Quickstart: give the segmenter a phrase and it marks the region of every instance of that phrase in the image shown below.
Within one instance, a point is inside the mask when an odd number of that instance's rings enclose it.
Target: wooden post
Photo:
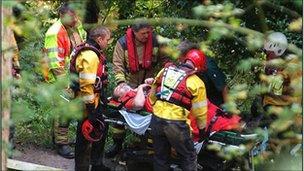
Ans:
[[[2,170],[6,171],[7,169],[6,164],[7,166],[7,154],[9,139],[9,132],[10,110],[11,101],[10,90],[10,85],[12,78],[12,74],[11,70],[12,64],[12,58],[14,54],[14,50],[16,47],[16,43],[13,32],[9,27],[4,25],[4,19],[6,19],[11,16],[12,12],[9,8],[2,7],[1,14],[2,12],[1,18],[2,42],[1,57],[2,55],[1,64],[1,75],[2,81],[1,79],[2,88],[1,97],[2,97],[1,101],[2,111],[2,134],[1,151],[2,155],[1,164],[1,170]]]

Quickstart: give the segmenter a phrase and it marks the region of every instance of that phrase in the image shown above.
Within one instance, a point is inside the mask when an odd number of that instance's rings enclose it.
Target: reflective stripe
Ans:
[[[65,59],[60,57],[56,57],[57,61],[61,62],[65,60]]]
[[[49,61],[52,63],[57,62],[61,62],[65,60],[64,58],[58,57],[49,57]]]
[[[84,73],[79,73],[79,78],[82,79],[91,80],[95,80],[96,78],[96,74]]]
[[[83,100],[86,102],[90,102],[90,101],[94,100],[95,97],[93,93],[92,95],[83,96]]]
[[[197,102],[192,104],[192,108],[195,109],[207,106],[207,100],[199,102]]]
[[[49,53],[54,52],[64,53],[64,49],[63,48],[53,47],[51,48],[47,48],[47,52]]]

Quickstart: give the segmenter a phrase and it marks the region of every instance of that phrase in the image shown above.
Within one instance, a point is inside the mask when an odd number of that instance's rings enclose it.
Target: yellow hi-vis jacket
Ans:
[[[76,59],[76,69],[79,74],[79,86],[80,90],[81,91],[77,92],[77,96],[81,96],[86,104],[90,103],[94,103],[97,108],[100,96],[99,93],[94,93],[94,85],[96,80],[98,65],[99,67],[99,58],[95,52],[91,50],[85,50],[80,52]]]
[[[191,102],[192,106],[191,111],[189,111],[186,109],[169,102],[160,100],[157,100],[155,93],[151,93],[150,99],[153,105],[153,111],[154,115],[160,118],[161,118],[169,120],[175,120],[186,121],[188,120],[188,116],[190,112],[197,120],[197,124],[200,129],[203,129],[205,126],[207,114],[207,102],[206,91],[204,83],[197,75],[193,74],[186,78],[186,84],[187,90],[191,92],[193,98]],[[158,73],[158,74],[155,80],[158,80],[163,71],[163,70]],[[155,92],[156,87],[155,82],[152,86],[152,92]]]
[[[47,57],[47,61],[48,65],[43,65],[42,71],[44,77],[47,82],[54,82],[56,79],[56,75],[64,74],[65,72],[66,67],[68,63],[69,57],[72,47],[71,39],[70,38],[68,32],[59,19],[59,20],[54,23],[48,30],[45,35],[44,48]],[[78,35],[80,39],[80,43],[84,41],[85,40],[87,35],[81,24],[79,24],[75,30],[73,34]],[[58,74],[49,71],[53,69],[57,69]]]

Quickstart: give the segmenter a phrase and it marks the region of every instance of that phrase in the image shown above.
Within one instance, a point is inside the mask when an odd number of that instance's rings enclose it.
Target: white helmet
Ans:
[[[287,38],[286,37],[283,33],[279,32],[275,32],[268,35],[264,44],[264,49],[268,51],[272,51],[274,52],[276,56],[280,56],[284,53],[288,46]]]

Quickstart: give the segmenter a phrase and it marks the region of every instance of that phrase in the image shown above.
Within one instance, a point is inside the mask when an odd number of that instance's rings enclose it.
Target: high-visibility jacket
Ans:
[[[63,71],[64,73],[64,70],[67,64],[72,47],[68,32],[61,22],[62,21],[58,20],[49,28],[45,35],[44,50],[48,59],[48,68],[43,68],[43,73],[44,77],[47,82],[52,82],[56,80],[56,75],[53,75],[55,74],[49,71],[52,69],[59,69]],[[81,40],[84,41],[86,38],[86,32],[83,28],[81,24],[78,25],[77,29],[76,29],[79,35]]]
[[[292,104],[293,103],[301,103],[301,91],[300,94],[297,88],[296,84],[297,85],[301,82],[300,80],[302,77],[302,70],[298,69],[296,70],[292,70],[289,68],[296,67],[301,68],[298,66],[301,66],[301,62],[296,58],[288,58],[284,61],[286,61],[286,67],[284,68],[278,69],[274,68],[266,70],[265,73],[269,75],[273,75],[274,78],[269,80],[267,83],[269,90],[270,93],[266,93],[263,97],[263,106],[271,105],[276,106],[287,106]]]
[[[192,96],[191,103],[191,108],[189,112],[189,110],[184,107],[178,105],[165,100],[158,100],[156,93],[151,93],[151,97],[150,98],[151,102],[153,105],[153,112],[157,117],[162,118],[168,120],[172,120],[187,121],[190,111],[193,115],[197,120],[197,124],[199,128],[204,128],[206,123],[207,109],[207,102],[206,91],[205,86],[203,82],[196,74],[192,74],[187,77],[185,77],[186,81],[186,86],[184,91],[188,91],[191,95]],[[156,90],[159,85],[157,85],[157,81],[156,80],[152,86],[152,92],[156,91]],[[164,69],[158,73],[158,74],[155,80],[161,79],[159,77],[163,75]]]
[[[92,50],[82,50],[77,56],[75,66],[77,72],[79,76],[79,90],[76,95],[82,97],[85,103],[95,103],[96,107],[97,107],[101,95],[101,91],[100,90],[104,88],[105,84],[104,86],[100,81],[102,80],[97,78],[102,76],[104,71],[105,71],[104,65],[106,57],[99,55],[103,53],[98,54]],[[96,41],[94,44],[95,48],[97,46]],[[99,47],[96,49],[100,49]]]

